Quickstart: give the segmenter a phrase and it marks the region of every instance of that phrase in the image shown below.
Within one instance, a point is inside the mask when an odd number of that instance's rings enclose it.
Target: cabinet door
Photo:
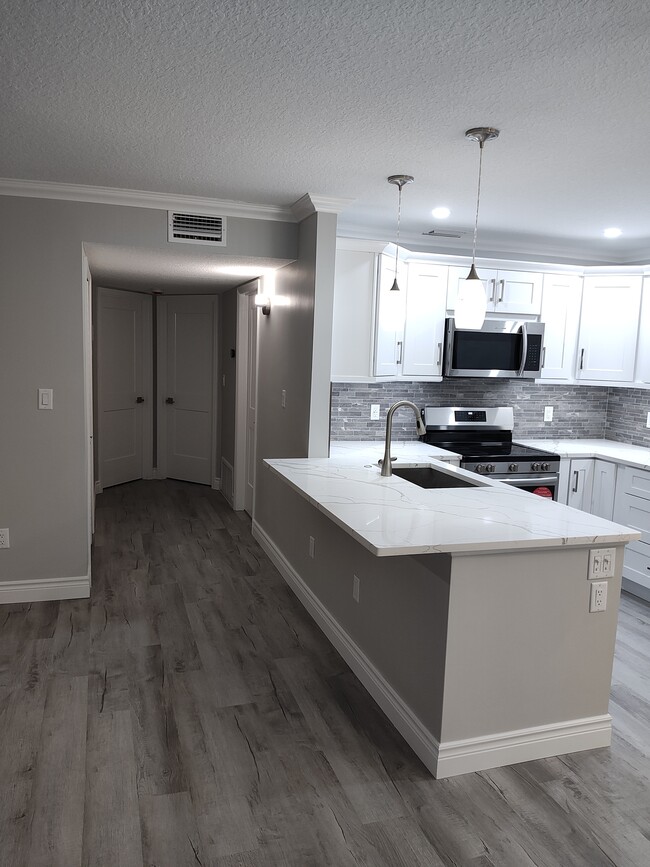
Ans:
[[[643,287],[637,351],[636,364],[635,380],[646,383],[650,383],[650,277],[645,277],[643,283]]]
[[[379,284],[377,296],[377,326],[375,344],[375,359],[374,372],[376,376],[396,376],[400,374],[402,361],[406,286],[406,269],[400,261],[397,267],[397,278],[400,285],[400,291],[391,290],[396,274],[394,257],[382,254],[380,264]]]
[[[469,265],[467,266],[450,266],[449,271],[447,295],[447,309],[451,315],[455,308],[456,300],[458,293],[459,283],[467,278],[469,271]],[[494,311],[494,304],[496,296],[498,272],[491,269],[477,268],[477,271],[486,291],[487,297],[487,309],[490,313]]]
[[[633,381],[641,296],[642,277],[624,275],[620,277],[604,276],[587,276],[584,282],[580,330],[577,379],[607,381]]]
[[[571,461],[569,481],[569,488],[567,504],[575,508],[585,511],[589,511],[591,504],[591,500],[593,480],[593,459],[575,459]]]
[[[441,376],[445,316],[448,267],[423,263],[409,263],[408,274],[404,339],[404,355],[401,375],[407,376],[430,377]]]
[[[596,459],[593,468],[593,481],[590,513],[612,521],[614,507],[617,467],[614,463]]]
[[[543,274],[534,272],[512,271],[503,271],[499,270],[497,277],[496,295],[494,303],[494,308],[497,313],[511,314],[531,314],[538,315],[541,311]]]
[[[543,288],[541,312],[541,320],[545,327],[541,379],[555,379],[568,380],[573,378],[577,345],[582,287],[582,278],[571,275],[545,274],[543,280]]]
[[[336,254],[332,336],[332,354],[331,377],[333,381],[366,381],[372,377],[373,349],[373,318],[377,277],[377,256],[374,252],[337,249]]]

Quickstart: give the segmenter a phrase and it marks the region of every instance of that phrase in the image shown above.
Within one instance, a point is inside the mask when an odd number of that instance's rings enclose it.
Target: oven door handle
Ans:
[[[514,486],[535,485],[539,485],[558,484],[558,475],[549,475],[551,476],[535,477],[534,478],[517,476],[495,479],[497,480]]]
[[[517,376],[523,376],[526,362],[527,358],[528,342],[528,338],[527,323],[523,321],[521,326],[522,336],[522,346],[521,361],[520,365]]]

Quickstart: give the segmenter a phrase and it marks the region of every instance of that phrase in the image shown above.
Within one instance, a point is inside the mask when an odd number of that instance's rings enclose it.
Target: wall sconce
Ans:
[[[271,306],[270,297],[263,293],[257,293],[254,299],[255,305],[260,308],[263,315],[269,315],[271,311]]]

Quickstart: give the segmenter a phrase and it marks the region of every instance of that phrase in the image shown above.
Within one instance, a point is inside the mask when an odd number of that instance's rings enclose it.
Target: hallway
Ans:
[[[140,481],[108,489],[98,497],[91,599],[0,607],[0,861],[12,867],[186,867],[312,867],[360,865],[371,867],[519,867],[548,865],[640,867],[650,863],[650,607],[626,595],[622,600],[612,700],[614,740],[611,750],[594,750],[436,782],[398,735],[305,612],[251,536],[248,516],[231,511],[219,493],[203,486],[171,481]]]

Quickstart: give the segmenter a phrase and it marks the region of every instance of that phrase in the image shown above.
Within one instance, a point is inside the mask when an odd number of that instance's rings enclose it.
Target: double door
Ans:
[[[210,485],[214,477],[215,406],[214,393],[215,346],[215,300],[213,296],[178,296],[153,298],[149,295],[118,290],[98,289],[96,308],[96,375],[97,383],[95,475],[99,489],[141,478],[168,477]],[[156,304],[157,352],[153,352],[152,312]]]
[[[510,315],[539,315],[541,308],[543,275],[537,272],[500,270],[478,268],[479,276],[486,289],[488,312],[500,313]],[[450,266],[447,300],[447,309],[452,311],[455,307],[460,283],[466,279],[468,274],[468,266]]]

